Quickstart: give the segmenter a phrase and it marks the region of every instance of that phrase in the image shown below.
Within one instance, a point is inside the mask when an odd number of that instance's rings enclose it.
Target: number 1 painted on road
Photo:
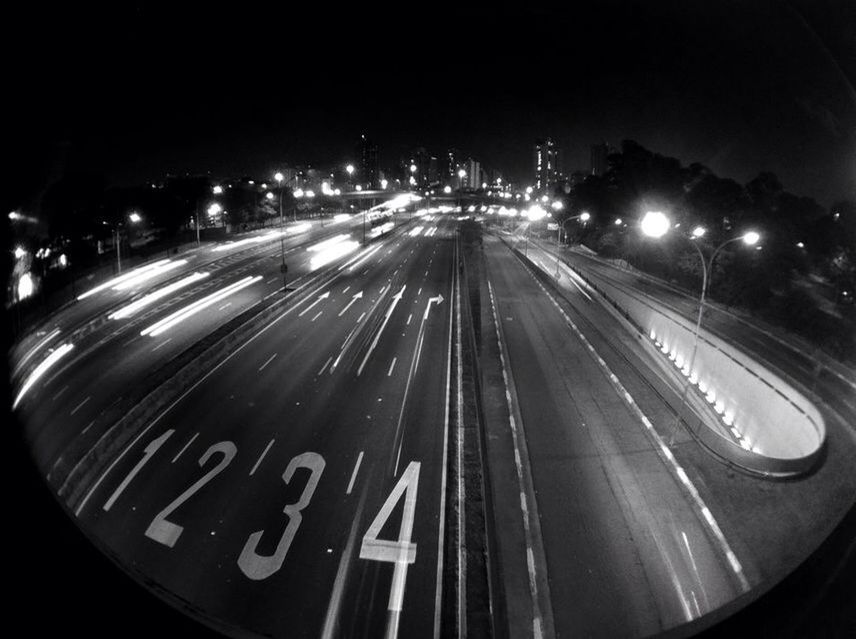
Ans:
[[[144,450],[144,454],[142,458],[128,474],[103,506],[103,511],[109,511],[113,504],[127,487],[132,480],[163,444],[171,435],[175,429],[170,429],[148,444]]]

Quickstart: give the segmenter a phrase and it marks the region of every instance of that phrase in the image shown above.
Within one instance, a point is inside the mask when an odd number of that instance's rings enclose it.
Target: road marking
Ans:
[[[455,343],[456,353],[456,391],[457,399],[456,422],[456,441],[457,447],[456,473],[458,502],[457,503],[457,547],[458,567],[457,571],[458,599],[458,636],[462,639],[466,636],[466,544],[464,515],[466,500],[466,496],[463,475],[463,421],[462,410],[463,402],[462,379],[462,357],[460,295],[460,282],[456,280],[457,284],[455,289],[456,309],[455,323],[456,327]],[[443,299],[441,295],[436,298],[429,298],[423,322],[427,319],[432,300],[442,304]]]
[[[343,294],[345,293],[351,288],[350,285],[344,288],[342,292]]]
[[[450,303],[448,332],[449,336],[447,351],[446,394],[443,435],[443,448],[441,470],[440,502],[438,532],[437,569],[435,579],[434,639],[440,639],[442,596],[442,582],[445,528],[446,493],[447,477],[448,442],[451,395],[451,371],[454,304]],[[453,256],[452,283],[450,287],[450,297],[453,293],[456,276],[455,261]],[[454,249],[457,251],[457,244]]]
[[[372,343],[357,371],[357,376],[359,376],[377,344],[383,331],[385,328],[392,313],[403,295],[406,285],[406,283],[393,298],[392,302],[379,329],[376,334]]]
[[[323,313],[323,309],[322,311],[320,311],[309,321],[313,322]]]
[[[364,452],[360,451],[353,470],[346,492],[346,494],[351,494],[355,481],[358,472],[363,458]]]
[[[357,321],[357,324],[359,324],[365,316],[366,314],[364,311],[359,317]]]
[[[318,373],[319,377],[321,375],[333,359],[332,356],[330,356]]]
[[[53,396],[52,401],[56,401],[64,392],[64,391],[68,389],[69,385],[67,384],[57,393]]]
[[[250,471],[249,476],[252,476],[256,471],[262,461],[275,441],[275,439],[271,439],[271,440],[265,448],[258,459],[255,464]]]
[[[199,436],[199,431],[191,437],[185,445],[176,455],[172,460],[171,463],[175,463],[179,458],[195,440]]]
[[[353,304],[359,299],[363,297],[363,291],[358,291],[360,292],[356,293],[348,303],[338,315],[340,318],[349,308]]]
[[[527,565],[530,595],[532,601],[533,633],[538,639],[544,635],[544,621],[541,613],[539,599],[539,592],[533,548],[534,541],[530,523],[530,512],[527,495],[524,489],[524,476],[519,442],[520,436],[514,416],[509,377],[506,368],[506,361],[500,331],[493,288],[489,280],[488,286],[497,341],[499,348],[500,359],[503,376],[509,421],[514,446],[515,466],[520,489],[519,498],[523,518],[525,542],[527,547]]]
[[[388,377],[391,376],[397,360],[397,357],[393,357],[390,367],[388,371]]]
[[[96,420],[94,419],[81,431],[81,435],[84,435],[91,427],[94,424]]]
[[[155,348],[151,349],[152,351],[153,352],[159,349],[171,341],[172,337],[168,338],[157,346]]]
[[[279,280],[279,279],[277,276],[266,281],[265,284],[270,284],[275,282]]]
[[[409,325],[412,318],[412,312],[411,315],[410,313],[406,322],[407,325]]]
[[[311,304],[298,314],[298,317],[301,317],[317,304],[323,300],[329,298],[330,293],[327,290],[326,292],[318,296],[318,298]]]
[[[104,512],[109,511],[114,503],[127,487],[135,476],[152,457],[163,444],[173,434],[174,430],[170,429],[150,443],[144,450],[144,454],[138,462],[132,469],[103,506]],[[79,514],[79,508],[75,515]]]
[[[218,308],[218,311],[221,311],[230,306],[231,306],[232,302],[228,302],[222,306]]]
[[[271,362],[277,357],[277,353],[273,353],[258,369],[258,372],[260,372]]]
[[[72,416],[81,408],[91,399],[91,396],[87,396],[81,403],[70,412],[70,416]]]
[[[328,605],[321,637],[325,639],[331,639],[339,635],[337,626],[340,607],[348,572],[348,567],[353,556],[354,544],[367,492],[365,489],[361,496],[359,505],[352,523],[345,548],[340,559],[330,601]]]
[[[422,289],[422,287],[420,287],[417,292],[417,296],[421,295]]]

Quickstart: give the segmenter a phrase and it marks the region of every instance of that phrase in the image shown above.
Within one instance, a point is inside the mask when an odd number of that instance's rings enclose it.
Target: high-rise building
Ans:
[[[546,191],[557,182],[559,171],[559,152],[551,138],[547,138],[543,140],[537,140],[535,146],[535,189],[538,191]]]
[[[377,145],[371,141],[362,133],[356,147],[357,169],[358,169],[357,182],[372,190],[380,188],[378,149]]]
[[[615,151],[614,147],[604,141],[603,143],[591,145],[591,174],[597,176],[604,176],[608,169],[608,156]]]
[[[473,158],[468,158],[463,167],[466,172],[464,183],[465,188],[476,190],[480,188],[483,181],[481,163]]]

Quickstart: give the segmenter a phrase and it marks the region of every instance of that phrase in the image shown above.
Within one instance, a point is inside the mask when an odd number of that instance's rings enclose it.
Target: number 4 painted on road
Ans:
[[[414,521],[420,466],[420,462],[410,462],[368,529],[362,541],[360,552],[360,558],[374,561],[391,562],[395,565],[388,609],[393,615],[388,634],[394,637],[397,633],[398,615],[401,611],[408,564],[415,563],[417,545],[411,542]],[[405,495],[403,515],[397,540],[386,540],[378,539],[379,534],[403,494]]]

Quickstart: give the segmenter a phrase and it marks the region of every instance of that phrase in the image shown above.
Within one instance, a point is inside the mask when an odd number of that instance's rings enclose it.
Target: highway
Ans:
[[[395,228],[363,244],[361,217],[287,228],[288,291],[283,292],[279,235],[253,233],[177,255],[180,264],[135,280],[132,286],[103,288],[56,314],[12,352],[18,386],[65,342],[75,344],[22,395],[17,408],[37,468],[91,542],[140,582],[195,619],[231,636],[318,637],[443,637],[456,634],[469,613],[461,575],[467,566],[461,526],[486,537],[495,589],[490,592],[491,614],[506,621],[501,636],[650,636],[699,619],[740,597],[761,581],[760,554],[740,523],[772,494],[792,498],[755,478],[745,478],[746,501],[732,508],[730,477],[717,462],[696,456],[697,444],[680,428],[673,448],[663,441],[680,399],[634,336],[582,287],[555,289],[549,278],[515,254],[503,240],[456,213],[423,211],[395,216]],[[241,337],[154,411],[128,424],[127,438],[117,439],[115,426],[181,365],[191,368],[220,335],[233,330]],[[489,498],[484,523],[467,519],[482,496],[458,492],[461,460],[477,461]],[[456,449],[462,428],[484,429],[484,450]],[[849,447],[830,453],[830,474],[840,467]],[[461,321],[473,317],[474,343]],[[470,348],[474,373],[462,372]]]
[[[509,409],[524,441],[524,464],[530,464],[535,498],[528,508],[537,509],[545,564],[534,568],[549,585],[553,620],[544,620],[560,636],[646,636],[668,629],[712,611],[742,593],[741,575],[736,574],[727,557],[728,549],[710,528],[683,480],[673,457],[664,456],[657,437],[644,421],[661,423],[673,416],[661,394],[669,391],[652,384],[640,373],[645,370],[644,355],[632,339],[603,308],[579,292],[570,304],[547,290],[504,244],[494,237],[485,237],[485,249],[491,310],[501,348],[511,373],[509,380],[515,399]]]
[[[217,628],[239,628],[279,636],[337,636],[341,634],[411,636],[439,626],[441,513],[451,340],[450,303],[453,293],[453,225],[428,223],[380,242],[373,256],[356,270],[342,269],[336,277],[267,324],[221,366],[211,372],[142,432],[98,479],[76,511],[80,521],[114,557],[154,587],[185,603]]]

